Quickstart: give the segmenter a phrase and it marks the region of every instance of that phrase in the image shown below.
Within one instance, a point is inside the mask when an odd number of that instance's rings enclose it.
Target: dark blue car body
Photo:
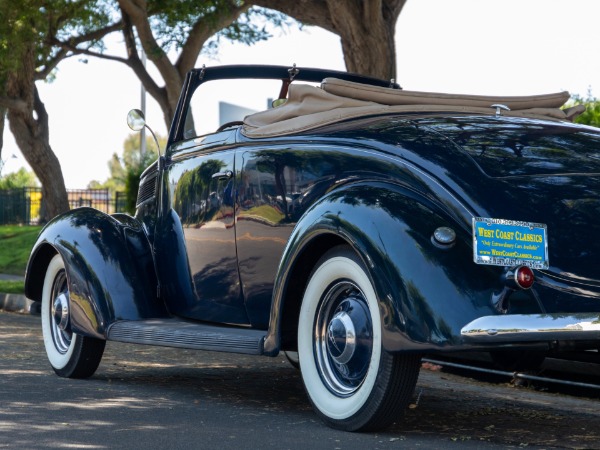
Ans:
[[[64,260],[68,288],[70,332],[90,338],[275,356],[282,350],[296,351],[301,305],[308,280],[324,254],[340,246],[350,250],[368,275],[378,301],[383,351],[394,355],[473,350],[558,351],[564,348],[599,349],[600,329],[600,145],[600,131],[557,119],[499,114],[491,106],[486,114],[450,107],[443,111],[388,112],[350,118],[280,135],[250,138],[240,124],[192,140],[184,136],[186,111],[196,86],[216,78],[270,78],[288,80],[289,68],[233,66],[195,70],[188,76],[171,130],[166,152],[142,174],[135,217],[122,214],[108,215],[89,208],[76,209],[54,219],[42,231],[32,253],[27,272],[26,294],[40,301],[46,268],[56,253]],[[536,280],[531,288],[516,288],[506,280],[515,267],[474,263],[473,220],[476,216],[547,225],[548,268],[532,268]],[[349,74],[300,68],[292,80],[317,82],[328,76],[381,88],[389,83]],[[454,233],[448,244],[436,240],[435,232],[441,229]],[[335,424],[344,429],[367,429],[371,426]]]

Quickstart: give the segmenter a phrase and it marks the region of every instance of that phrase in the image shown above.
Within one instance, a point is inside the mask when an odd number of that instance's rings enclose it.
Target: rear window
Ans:
[[[423,119],[420,123],[436,130],[464,149],[489,176],[496,177],[531,175],[549,175],[585,173],[600,173],[600,130],[594,128],[561,123],[544,122],[528,119],[488,117],[454,117],[438,119]]]

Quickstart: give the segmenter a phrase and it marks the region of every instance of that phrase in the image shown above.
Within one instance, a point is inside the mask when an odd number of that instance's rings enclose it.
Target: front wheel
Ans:
[[[101,360],[106,341],[76,334],[71,330],[70,311],[70,298],[65,266],[61,256],[57,254],[53,257],[47,269],[44,281],[42,296],[41,314],[43,339],[48,359],[55,372],[61,377],[76,378],[87,378],[95,372]]]
[[[373,431],[385,428],[396,420],[410,402],[420,369],[420,356],[411,354],[390,354],[383,350],[380,313],[375,291],[363,264],[348,247],[336,247],[324,255],[311,275],[304,294],[300,313],[298,335],[298,351],[302,378],[310,400],[319,416],[331,427],[348,431]]]

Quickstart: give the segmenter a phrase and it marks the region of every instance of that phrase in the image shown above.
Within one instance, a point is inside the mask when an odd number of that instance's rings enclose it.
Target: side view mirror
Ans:
[[[127,118],[127,123],[130,129],[137,132],[141,131],[146,125],[144,114],[141,110],[137,109],[133,109],[128,112]]]
[[[158,151],[158,156],[161,157],[161,149],[155,134],[151,128],[146,124],[144,113],[138,109],[133,109],[128,112],[127,118],[127,123],[130,129],[134,131],[139,132],[146,128],[149,130],[153,137]]]

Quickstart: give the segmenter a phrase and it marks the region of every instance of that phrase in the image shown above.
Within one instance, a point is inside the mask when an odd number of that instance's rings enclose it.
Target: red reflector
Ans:
[[[535,278],[532,269],[526,266],[519,266],[515,271],[515,281],[518,286],[522,289],[529,289],[533,285]]]

